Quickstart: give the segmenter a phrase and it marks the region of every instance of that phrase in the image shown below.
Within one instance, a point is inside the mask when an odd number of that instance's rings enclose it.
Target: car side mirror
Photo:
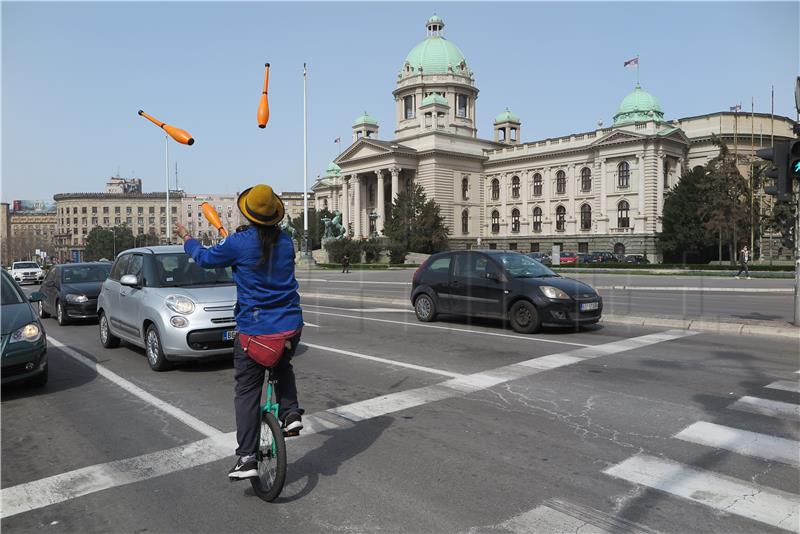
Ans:
[[[120,279],[120,284],[124,286],[135,287],[133,288],[139,287],[139,280],[137,276],[132,274],[125,274]]]
[[[29,302],[38,302],[44,300],[44,296],[41,292],[35,291],[30,294],[28,298]]]

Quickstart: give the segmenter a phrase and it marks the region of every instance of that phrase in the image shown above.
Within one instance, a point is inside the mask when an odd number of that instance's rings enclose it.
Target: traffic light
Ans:
[[[789,174],[790,180],[800,180],[800,139],[789,142]]]
[[[796,141],[777,141],[772,148],[759,149],[756,153],[758,157],[766,161],[771,162],[771,168],[765,172],[765,177],[775,179],[775,185],[765,187],[764,190],[768,194],[777,196],[779,200],[790,200],[792,196],[792,184],[793,180],[790,176],[789,170],[790,160],[789,162],[790,143],[795,150],[800,151],[800,144]],[[800,160],[800,154],[797,159]]]

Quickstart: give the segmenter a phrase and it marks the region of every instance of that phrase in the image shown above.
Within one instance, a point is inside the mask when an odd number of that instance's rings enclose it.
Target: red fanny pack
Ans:
[[[251,335],[240,333],[239,338],[240,344],[244,352],[252,359],[258,363],[266,367],[272,367],[277,364],[283,355],[289,344],[289,340],[301,331],[296,329],[296,331],[284,332],[276,334],[262,335]]]

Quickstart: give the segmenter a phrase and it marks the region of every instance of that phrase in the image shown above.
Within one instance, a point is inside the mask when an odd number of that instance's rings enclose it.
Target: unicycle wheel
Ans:
[[[271,412],[265,412],[262,417],[260,428],[259,447],[256,456],[258,467],[258,477],[250,478],[253,489],[257,496],[265,501],[270,502],[277,498],[281,492],[285,481],[287,467],[286,463],[287,459],[285,442],[279,422]]]

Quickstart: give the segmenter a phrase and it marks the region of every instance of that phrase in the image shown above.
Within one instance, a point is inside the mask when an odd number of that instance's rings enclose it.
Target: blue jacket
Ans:
[[[195,239],[189,239],[184,244],[185,251],[202,267],[209,268],[232,266],[233,277],[237,288],[236,322],[240,332],[251,335],[273,334],[295,330],[303,327],[303,321],[297,282],[295,278],[295,255],[293,242],[287,234],[280,232],[279,237],[273,248],[269,261],[259,266],[261,255],[261,247],[256,228],[252,226],[245,231],[234,233],[213,247],[205,248]]]

